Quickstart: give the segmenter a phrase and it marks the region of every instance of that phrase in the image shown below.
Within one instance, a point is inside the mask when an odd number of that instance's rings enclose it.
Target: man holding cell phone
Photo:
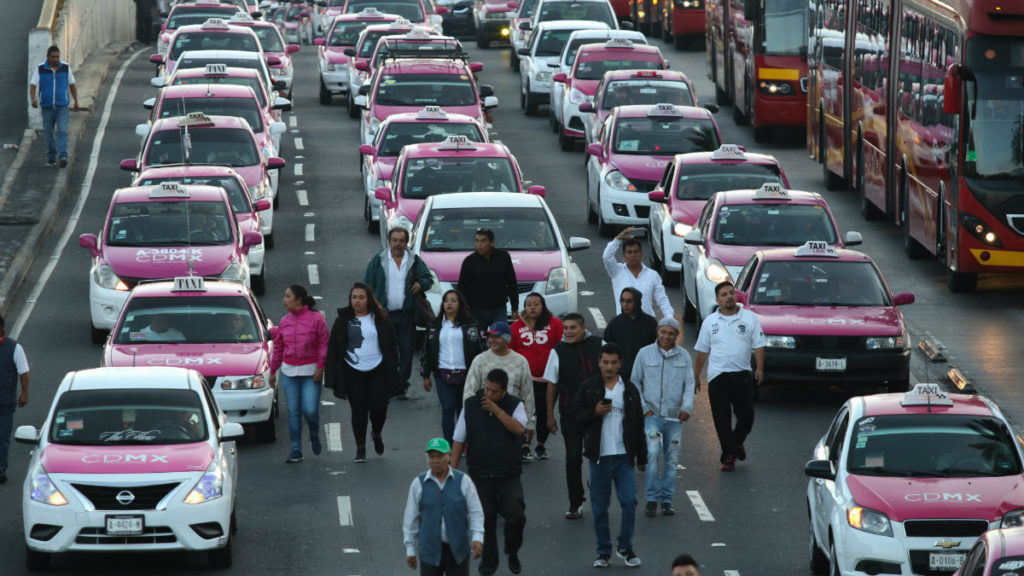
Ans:
[[[657,318],[664,317],[674,318],[674,310],[666,293],[659,274],[643,263],[643,248],[639,238],[646,237],[646,228],[627,227],[608,243],[602,255],[605,268],[612,281],[612,292],[616,300],[616,315],[622,313],[618,297],[626,287],[636,288],[642,295],[642,311]],[[615,256],[621,246],[624,262],[618,262]],[[656,303],[661,313],[659,317],[654,311],[653,303]]]

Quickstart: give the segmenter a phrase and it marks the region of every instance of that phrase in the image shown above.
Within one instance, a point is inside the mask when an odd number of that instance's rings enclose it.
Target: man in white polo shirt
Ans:
[[[655,317],[674,317],[674,310],[667,295],[659,274],[655,271],[643,264],[643,250],[640,241],[631,234],[635,227],[627,227],[608,243],[602,257],[605,268],[612,281],[612,293],[616,299],[616,315],[621,314],[621,307],[618,297],[626,287],[636,288],[642,294],[641,305],[643,312]],[[616,253],[621,246],[623,254],[623,262],[616,261]],[[660,315],[654,313],[654,303],[659,307]]]
[[[753,427],[755,386],[763,382],[763,373],[765,338],[757,316],[748,310],[738,307],[732,282],[725,281],[718,284],[715,289],[718,310],[703,322],[695,347],[694,375],[699,391],[699,378],[706,362],[708,369],[708,394],[714,424],[721,448],[721,471],[734,471],[736,460],[746,460],[744,442]],[[756,365],[752,375],[750,361],[753,353]],[[732,412],[736,415],[735,428],[732,422]]]

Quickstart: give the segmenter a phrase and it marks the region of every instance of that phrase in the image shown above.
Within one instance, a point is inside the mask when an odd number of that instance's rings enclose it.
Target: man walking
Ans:
[[[475,236],[475,251],[467,256],[462,263],[459,278],[459,289],[465,297],[472,313],[482,331],[495,322],[505,322],[508,318],[506,302],[510,303],[510,309],[514,315],[519,309],[519,297],[515,270],[510,256],[507,251],[495,248],[493,230],[483,228],[477,230]]]
[[[499,368],[488,372],[484,386],[465,402],[454,432],[454,445],[453,468],[457,468],[464,446],[468,446],[468,460],[469,474],[478,489],[484,513],[484,534],[483,557],[479,569],[481,575],[493,575],[498,567],[496,527],[498,513],[505,519],[504,544],[509,571],[517,575],[523,570],[518,554],[521,547],[526,519],[522,487],[520,479],[522,466],[520,452],[520,440],[526,429],[526,411],[523,401],[508,393],[509,376]]]
[[[695,379],[690,355],[676,343],[681,331],[675,318],[662,318],[658,325],[657,342],[640,349],[630,380],[640,390],[645,418],[644,422],[648,459],[651,465],[645,474],[646,509],[646,517],[656,517],[659,502],[663,515],[674,515],[673,497],[675,492],[675,477],[680,448],[683,421],[688,420],[693,410]]]
[[[15,409],[25,407],[29,400],[28,394],[29,382],[29,368],[24,349],[17,341],[7,336],[4,330],[4,319],[0,316],[0,484],[5,483],[7,479],[6,470],[8,466],[9,450]],[[17,389],[19,382],[21,391],[19,396]]]
[[[658,321],[652,316],[642,311],[643,296],[637,288],[627,287],[621,291],[619,299],[621,313],[614,317],[607,325],[604,332],[604,340],[618,345],[622,353],[622,374],[628,378],[632,374],[633,364],[640,349],[654,342],[657,338]]]
[[[450,445],[442,438],[433,438],[426,447],[429,470],[417,476],[410,485],[404,517],[403,532],[408,565],[415,570],[417,566],[417,551],[421,576],[469,576],[470,551],[475,559],[482,555],[484,534],[484,513],[476,488],[468,476],[452,468],[449,461]]]
[[[47,144],[47,159],[50,166],[58,165],[65,169],[68,160],[67,151],[69,112],[69,92],[74,104],[74,110],[79,111],[78,94],[74,76],[68,64],[60,60],[60,49],[56,46],[50,46],[47,51],[46,60],[34,70],[30,83],[31,107],[41,109],[43,128]]]
[[[483,387],[488,376],[495,369],[501,370],[507,375],[509,392],[523,401],[527,417],[526,432],[531,438],[536,425],[535,402],[532,377],[528,362],[525,357],[512,350],[509,346],[511,338],[511,328],[506,322],[494,322],[486,332],[489,349],[477,355],[473,360],[467,373],[462,402],[470,399]]]
[[[642,401],[638,389],[620,376],[621,353],[615,344],[606,344],[602,346],[599,363],[600,375],[593,376],[582,382],[573,403],[573,413],[577,424],[584,434],[584,454],[590,462],[591,503],[597,542],[597,557],[592,566],[601,568],[609,566],[612,549],[609,524],[609,508],[613,481],[621,509],[621,521],[616,554],[631,568],[643,564],[634,552],[632,539],[634,533],[636,498],[635,468],[644,471],[647,462]]]
[[[746,460],[744,441],[752,429],[754,418],[754,386],[763,383],[763,373],[765,338],[757,316],[748,310],[738,307],[732,282],[724,281],[715,286],[715,293],[718,310],[703,322],[694,348],[697,353],[694,368],[694,378],[698,380],[706,361],[708,372],[708,394],[714,425],[721,447],[720,463],[722,472],[735,470],[736,460]],[[753,353],[756,365],[752,375],[750,361]],[[732,422],[732,412],[736,415],[735,428]]]
[[[388,319],[394,329],[399,344],[399,373],[404,389],[399,398],[406,399],[412,367],[413,343],[416,330],[415,321],[415,295],[429,290],[433,283],[429,270],[423,261],[407,249],[409,241],[409,232],[405,228],[397,227],[390,230],[388,236],[389,248],[379,252],[372,257],[367,266],[363,281],[372,288],[382,307],[388,311]]]
[[[553,433],[558,432],[559,424],[556,420],[554,408],[557,402],[559,413],[559,420],[566,451],[565,469],[569,500],[569,507],[564,518],[572,520],[582,518],[585,496],[582,478],[583,436],[575,422],[570,408],[581,382],[598,373],[598,365],[602,343],[600,338],[592,335],[586,330],[584,317],[577,313],[568,313],[563,318],[563,339],[550,353],[543,377],[548,382],[546,398],[549,430]]]
[[[612,281],[613,294],[620,294],[625,287],[635,287],[643,296],[640,308],[647,314],[655,316],[653,304],[657,304],[662,316],[674,317],[674,310],[667,295],[658,273],[643,264],[643,254],[641,242],[629,234],[635,227],[627,227],[608,243],[602,255],[605,268]],[[617,262],[616,254],[621,245],[624,263]],[[621,313],[620,303],[616,302],[616,314]]]

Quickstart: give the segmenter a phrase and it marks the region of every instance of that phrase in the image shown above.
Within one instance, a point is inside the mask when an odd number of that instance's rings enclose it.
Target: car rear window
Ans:
[[[65,393],[58,400],[51,423],[49,441],[56,444],[96,446],[185,444],[203,441],[208,438],[205,413],[199,394],[192,390],[128,389],[120,388],[109,390],[72,390]]]
[[[155,297],[135,298],[129,299],[123,319],[115,330],[115,342],[119,344],[142,344],[150,342],[203,343],[260,343],[264,338],[247,299],[242,296],[199,296],[195,297]]]
[[[714,225],[714,240],[717,244],[748,246],[801,246],[809,240],[819,240],[834,244],[838,242],[834,225],[827,210],[823,206],[815,204],[763,203],[750,204],[730,204],[721,206]]]
[[[680,164],[678,171],[678,183],[676,191],[676,198],[684,200],[708,200],[715,192],[728,190],[757,189],[764,183],[782,182],[780,168],[776,165],[770,164],[743,163],[722,165],[716,164]]]
[[[874,266],[868,262],[839,261],[829,262],[818,260],[802,261],[798,260],[774,261],[764,263],[757,276],[752,292],[752,300],[754,304],[824,306],[889,306],[890,302],[887,292]]]
[[[166,247],[228,245],[234,241],[235,220],[223,203],[206,201],[150,201],[146,202],[117,202],[112,208],[106,238],[107,245],[112,246]],[[182,254],[180,261],[187,262],[188,255]]]

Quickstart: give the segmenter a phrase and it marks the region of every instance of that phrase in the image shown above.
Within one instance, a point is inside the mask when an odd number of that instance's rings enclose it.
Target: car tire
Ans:
[[[664,286],[670,287],[675,286],[680,279],[679,275],[671,272],[666,267],[664,261],[659,259],[659,272]],[[651,248],[652,252],[652,260],[653,258],[653,248]]]
[[[371,207],[370,208],[369,197],[364,198],[364,218],[366,222],[366,226],[369,233],[379,233],[379,221],[375,222],[372,218]]]
[[[694,322],[696,318],[696,310],[687,297],[685,285],[685,268],[681,265],[679,276],[679,285],[682,293],[683,309],[682,318],[684,322]]]
[[[606,223],[603,218],[601,207],[600,193],[599,191],[596,199],[597,213],[597,223],[599,236],[606,238],[609,238],[615,235],[615,226]]]
[[[558,142],[560,146],[563,151],[572,151],[575,147],[575,143],[574,139],[565,134],[564,129],[559,125],[558,134]]]
[[[326,87],[322,79],[321,79],[319,83],[319,103],[322,105],[330,105],[332,102],[332,95],[330,91]]]
[[[47,570],[49,568],[51,555],[48,553],[31,550],[26,545],[26,569],[30,572],[39,572]]]
[[[525,110],[526,106],[527,91],[521,84],[520,91],[520,108]]]
[[[264,241],[264,247],[266,251],[273,248],[275,244],[274,239],[274,235],[271,231],[271,233],[264,235],[263,239]]]
[[[704,319],[702,315],[699,297],[699,287],[695,285],[695,301],[692,305],[694,309],[694,320],[698,335]]]
[[[221,548],[208,551],[208,563],[211,568],[217,570],[225,570],[231,567],[233,562],[232,553],[232,539],[229,535],[226,545]]]
[[[280,194],[275,194],[274,199],[273,199],[272,203],[272,207],[275,211],[279,208],[280,200]]]
[[[728,95],[726,91],[722,90],[716,83],[715,87],[716,99],[716,103],[722,106],[730,104],[731,100]]]
[[[841,576],[838,566],[838,562],[834,544],[830,542],[829,548],[830,552],[829,556],[828,573],[827,571],[828,576]]]
[[[103,345],[106,343],[108,332],[107,330],[97,328],[90,323],[90,334],[91,342],[95,345]]]
[[[596,211],[592,208],[591,199],[589,179],[589,173],[586,180],[586,203],[587,219],[588,223],[592,224],[596,224],[598,221],[598,215]]]
[[[828,573],[829,567],[829,559],[824,553],[818,545],[814,533],[810,520],[810,512],[809,515],[808,529],[809,535],[808,547],[809,555],[809,566],[812,573],[818,576],[824,576]]]
[[[275,390],[275,397],[272,406],[271,413],[267,420],[256,425],[255,431],[259,441],[265,443],[274,443],[277,438],[276,424],[278,413],[278,408]]]
[[[264,263],[262,268],[260,274],[254,276],[250,276],[250,285],[252,290],[255,295],[260,296],[264,295],[266,292],[266,274],[267,268],[266,259],[264,259]]]
[[[513,72],[520,72],[521,65],[520,59],[517,54],[513,51],[510,58],[510,67]]]
[[[559,130],[559,124],[557,119],[555,118],[553,106],[549,108],[549,117],[548,115],[549,122],[552,132],[557,134]]]
[[[539,105],[535,97],[531,97],[531,93],[529,84],[527,84],[526,91],[524,98],[524,102],[525,114],[528,116],[537,116]]]
[[[360,114],[360,108],[354,104],[354,95],[350,92],[348,96],[348,100],[346,104],[348,116],[352,119],[357,119]]]

